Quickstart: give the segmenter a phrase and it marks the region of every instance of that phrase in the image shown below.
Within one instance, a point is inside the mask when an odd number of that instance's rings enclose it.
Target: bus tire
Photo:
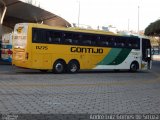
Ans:
[[[80,67],[79,62],[76,60],[72,60],[68,63],[67,67],[67,71],[70,73],[75,73],[79,71]]]
[[[54,63],[53,68],[53,72],[59,74],[64,72],[65,70],[65,66],[66,66],[64,61],[62,60],[58,60]]]
[[[137,61],[133,61],[135,62],[132,62],[130,66],[130,70],[131,72],[135,72],[139,69],[139,65]]]

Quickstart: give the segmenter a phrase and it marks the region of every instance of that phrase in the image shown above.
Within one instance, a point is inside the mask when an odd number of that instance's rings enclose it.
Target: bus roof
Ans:
[[[43,24],[30,23],[27,24],[29,25],[33,27],[40,28],[48,29],[57,30],[68,31],[72,32],[87,33],[95,34],[108,35],[119,36],[124,37],[128,37],[139,38],[143,38],[148,39],[148,38],[144,36],[134,35],[128,35],[116,34],[112,32],[108,31],[98,30],[86,29],[74,27],[67,27],[69,28],[64,27],[50,26]],[[28,23],[18,23],[21,24],[26,24]]]
[[[85,33],[98,34],[102,34],[107,35],[105,34],[110,35],[112,35],[117,36],[115,35],[119,36],[119,35],[112,32],[100,30],[85,29],[73,27],[64,28],[66,27],[59,27],[53,26],[55,27],[51,26],[50,26],[42,24],[28,23],[33,27],[42,28],[49,29],[60,30],[67,31],[76,32]]]
[[[149,39],[147,36],[135,34],[132,34],[128,35],[121,35],[124,36],[137,38],[148,39]]]

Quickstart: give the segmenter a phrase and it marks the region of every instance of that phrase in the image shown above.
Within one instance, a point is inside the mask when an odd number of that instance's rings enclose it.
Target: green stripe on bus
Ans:
[[[128,56],[132,49],[129,49],[126,48],[122,49],[122,50],[116,58],[109,64],[107,65],[117,65],[122,63]]]
[[[107,55],[106,57],[105,55],[105,57],[102,61],[97,64],[99,65],[107,65],[112,63],[113,61],[114,60],[115,60],[122,50],[122,48],[112,48],[111,50]]]

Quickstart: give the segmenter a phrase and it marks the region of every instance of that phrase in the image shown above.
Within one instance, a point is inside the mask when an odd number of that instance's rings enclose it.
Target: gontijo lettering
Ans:
[[[102,54],[103,53],[103,49],[101,48],[87,48],[75,47],[71,47],[70,51],[72,52],[81,53],[93,53]]]

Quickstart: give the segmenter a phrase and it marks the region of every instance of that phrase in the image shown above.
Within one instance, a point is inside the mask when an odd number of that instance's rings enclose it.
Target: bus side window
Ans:
[[[73,32],[72,39],[72,44],[77,45],[81,45],[81,34],[74,34]]]
[[[65,39],[65,43],[68,44],[72,44],[72,39]]]
[[[112,39],[114,39],[110,36],[100,36],[100,41],[99,41],[101,45],[101,46],[108,47],[112,47],[114,43],[113,43]]]
[[[125,47],[125,38],[123,37],[117,37],[116,39],[116,43],[117,45],[116,46],[121,48]]]
[[[91,45],[91,36],[87,34],[82,34],[82,45]]]
[[[61,43],[61,40],[62,36],[61,32],[54,32],[54,33],[53,37],[54,35],[53,42],[54,43]]]
[[[135,39],[135,44],[134,45],[135,49],[140,49],[140,41],[137,37],[137,39]]]
[[[101,46],[100,42],[101,38],[100,36],[97,36],[96,43],[98,46]]]
[[[64,44],[72,44],[72,38],[73,40],[72,33],[64,33],[63,36],[64,40]]]
[[[91,38],[91,46],[97,46],[97,42],[99,38],[99,36],[95,35],[94,34]]]
[[[85,45],[91,45],[91,40],[84,40],[83,43]]]
[[[38,31],[34,29],[32,31],[32,42],[36,42],[38,38]]]
[[[101,41],[101,45],[104,46],[108,46],[109,44],[109,42],[105,40],[103,41]]]
[[[109,38],[108,37],[109,41],[109,46],[112,47],[116,47],[117,45],[115,38],[112,36]]]
[[[37,40],[37,34],[38,33],[34,32],[33,39],[34,42],[38,41]]]
[[[39,43],[44,43],[46,38],[45,39],[44,35],[45,37],[44,30],[40,30],[36,28],[33,28],[32,31],[32,42]]]
[[[52,43],[53,38],[52,34],[53,36],[52,31],[46,31],[46,42],[48,43]]]
[[[98,42],[97,40],[98,45],[102,46],[103,47],[109,46],[109,41],[108,37],[104,36],[100,36],[99,38],[98,36]]]
[[[135,49],[139,49],[140,44],[139,43],[139,39],[135,38],[130,38],[128,41],[128,47],[131,48]]]

